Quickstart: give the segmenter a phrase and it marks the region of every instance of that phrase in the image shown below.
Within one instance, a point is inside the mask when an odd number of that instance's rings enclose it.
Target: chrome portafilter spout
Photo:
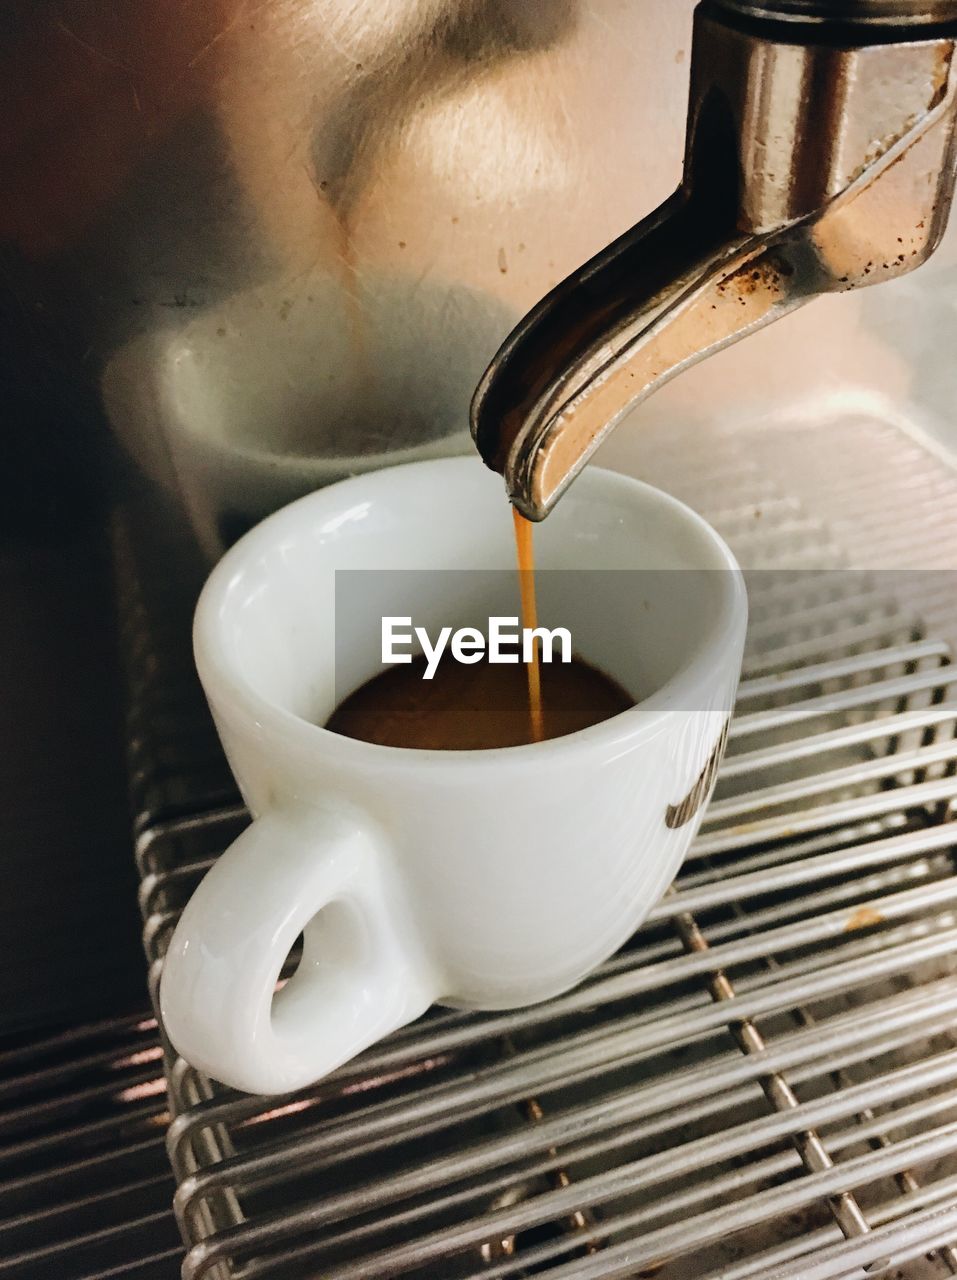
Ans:
[[[702,0],[695,13],[689,113],[683,181],[667,202],[557,286],[521,321],[498,352],[479,384],[472,403],[472,433],[484,461],[504,476],[511,502],[529,519],[542,520],[623,414],[679,372],[819,295],[879,283],[915,269],[933,253],[946,225],[954,184],[957,95],[957,0]]]

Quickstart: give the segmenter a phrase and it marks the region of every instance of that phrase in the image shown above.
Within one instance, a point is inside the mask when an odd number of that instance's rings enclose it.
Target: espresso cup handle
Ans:
[[[400,886],[392,878],[378,838],[353,818],[317,810],[292,812],[276,810],[257,818],[213,866],[190,899],[175,931],[165,960],[160,990],[161,1016],[171,1043],[187,1061],[223,1083],[250,1093],[289,1092],[316,1081],[386,1034],[422,1014],[439,994],[435,971],[424,954]],[[281,968],[300,932],[304,938],[302,958],[293,976],[277,991]]]

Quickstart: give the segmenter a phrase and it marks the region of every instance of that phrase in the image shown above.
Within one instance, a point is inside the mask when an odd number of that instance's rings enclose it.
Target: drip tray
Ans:
[[[883,1274],[918,1280],[957,1271],[957,873],[952,856],[957,839],[957,672],[949,646],[948,566],[907,535],[951,526],[957,483],[950,470],[885,421],[862,414],[815,424],[805,455],[826,438],[831,459],[854,445],[881,463],[871,485],[859,467],[853,504],[838,482],[830,513],[812,469],[780,448],[762,460],[744,432],[716,433],[698,454],[648,432],[649,478],[689,499],[725,533],[748,573],[752,616],[744,678],[714,801],[677,882],[628,946],[573,992],[531,1009],[487,1015],[435,1010],[312,1088],[283,1098],[252,1098],[227,1091],[167,1053],[172,1119],[168,1135],[187,1277],[322,1277],[326,1280],[658,1277],[662,1280],[821,1280]],[[135,540],[121,521],[115,530],[130,692],[130,759],[145,940],[154,995],[172,927],[199,878],[249,820],[230,784],[180,638],[169,634],[171,612],[138,575]],[[916,484],[938,504],[938,517],[912,505]],[[907,553],[937,574],[908,575]],[[793,487],[774,489],[782,471]]]
[[[0,1280],[102,1280],[122,1276],[124,1280],[167,1280],[175,1274],[183,1253],[169,1205],[174,1185],[163,1142],[170,1118],[157,1023],[149,1014],[132,1013],[75,1026],[5,1038],[0,1056]]]

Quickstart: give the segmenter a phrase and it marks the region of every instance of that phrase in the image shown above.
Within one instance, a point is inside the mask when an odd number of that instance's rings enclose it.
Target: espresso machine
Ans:
[[[955,172],[957,4],[949,0],[249,0],[13,3],[0,16],[3,99],[0,235],[5,431],[0,592],[0,845],[5,887],[0,1069],[0,1278],[187,1277],[632,1277],[711,1279],[957,1275],[957,886],[955,637],[957,230],[947,225]],[[659,484],[706,513],[762,587],[727,759],[700,836],[671,894],[619,957],[558,1001],[507,1015],[434,1012],[309,1091],[270,1101],[232,1094],[174,1055],[151,1008],[171,931],[196,882],[247,821],[191,669],[189,616],[208,567],[253,524],[295,496],[363,471],[450,453],[473,454],[502,475],[505,495],[531,520],[545,519],[589,458]]]

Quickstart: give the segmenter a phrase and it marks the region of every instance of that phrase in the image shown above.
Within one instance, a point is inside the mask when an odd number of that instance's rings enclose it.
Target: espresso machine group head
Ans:
[[[680,187],[664,204],[558,285],[518,324],[496,355],[475,391],[471,416],[472,434],[485,463],[504,476],[509,498],[527,518],[541,521],[623,414],[681,371],[820,295],[875,284],[911,271],[934,253],[946,225],[954,184],[957,95],[957,0],[701,0],[695,15],[684,173]]]

